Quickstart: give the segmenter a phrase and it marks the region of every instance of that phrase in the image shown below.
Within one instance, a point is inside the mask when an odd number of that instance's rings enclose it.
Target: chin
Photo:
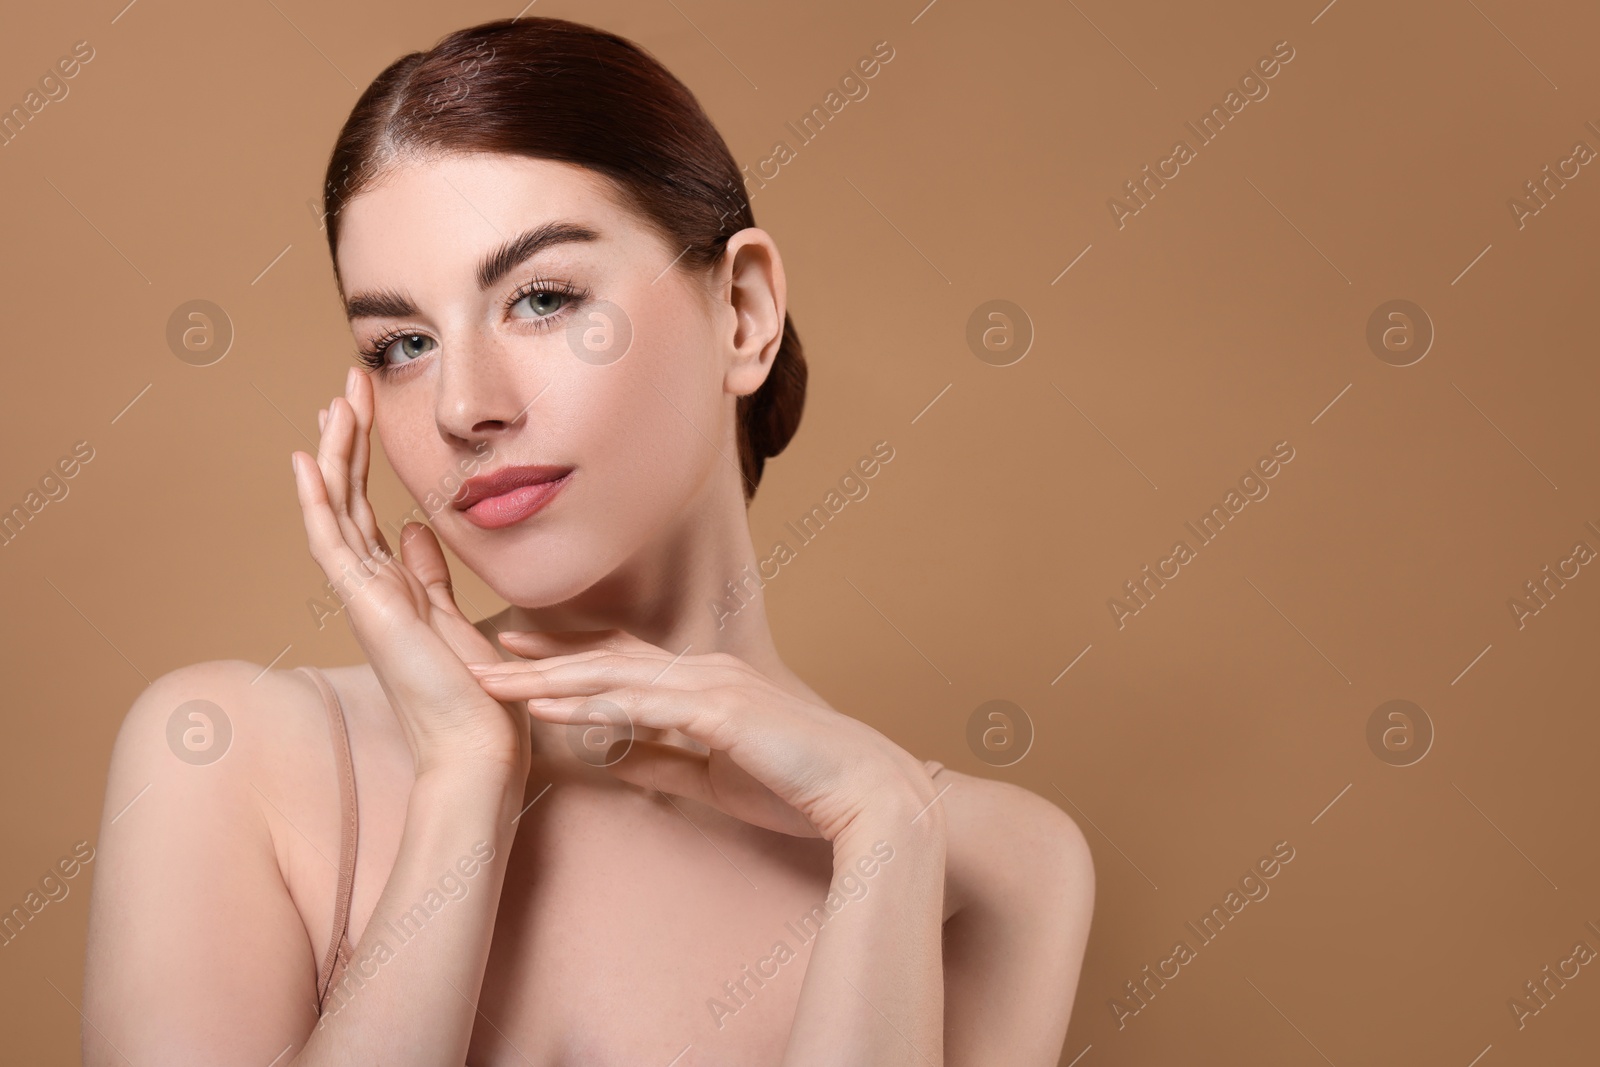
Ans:
[[[531,609],[555,605],[579,595],[603,577],[606,572],[592,552],[559,543],[555,538],[541,537],[533,530],[517,533],[510,530],[485,531],[462,521],[448,545],[458,558],[498,596],[509,604]]]

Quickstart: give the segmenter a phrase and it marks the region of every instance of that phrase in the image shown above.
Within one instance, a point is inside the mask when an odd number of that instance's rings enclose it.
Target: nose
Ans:
[[[497,339],[475,335],[469,335],[440,353],[440,369],[436,408],[436,423],[442,437],[454,444],[472,445],[481,440],[500,437],[524,424],[529,406],[539,390],[519,374],[514,355]]]

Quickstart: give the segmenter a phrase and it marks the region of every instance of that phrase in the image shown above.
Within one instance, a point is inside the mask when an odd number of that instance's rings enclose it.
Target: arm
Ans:
[[[197,664],[163,675],[141,693],[126,715],[112,753],[90,902],[82,1029],[84,1063],[93,1067],[129,1063],[198,1064],[253,1057],[267,1063],[288,1044],[299,1044],[312,1024],[316,961],[302,921],[280,875],[271,830],[250,786],[261,742],[253,705],[288,696],[270,674],[254,691],[247,684],[261,668],[238,660]],[[220,761],[201,767],[180,761],[166,745],[167,720],[174,710],[190,700],[208,700],[225,709],[234,730],[229,749]]]
[[[503,778],[428,772],[413,787],[395,865],[342,980],[329,989],[322,1019],[292,1063],[300,1067],[366,1062],[427,1065],[465,1061],[476,1018],[476,1006],[491,943],[522,788]],[[418,918],[438,910],[423,922]]]
[[[920,766],[907,767],[905,781],[893,780],[879,791],[876,804],[833,840],[835,879],[829,899],[840,909],[827,920],[812,949],[783,1062],[786,1067],[805,1064],[939,1065],[947,1062],[943,1049],[945,979],[942,958],[942,925],[946,868],[946,818],[934,785]]]
[[[415,777],[396,861],[349,971],[319,1020],[313,1003],[317,958],[281,872],[290,863],[332,863],[301,830],[280,805],[304,801],[293,771],[314,745],[326,751],[325,726],[314,730],[284,714],[300,683],[241,664],[208,664],[164,676],[137,699],[124,724],[113,758],[102,841],[106,861],[95,886],[86,994],[85,1059],[98,1066],[143,1053],[143,1062],[183,1064],[250,1061],[280,1064],[292,1049],[299,1064],[372,1063],[433,1065],[465,1059],[517,809],[532,757],[527,715],[486,695],[461,660],[495,655],[494,648],[455,606],[443,553],[430,529],[410,523],[402,531],[403,560],[394,556],[379,531],[365,493],[372,415],[371,382],[354,369],[324,415],[318,455],[291,455],[310,552],[345,604],[345,613],[410,747]],[[168,717],[195,698],[211,701],[235,725],[232,746],[220,759],[197,765],[168,747]],[[416,905],[431,917],[399,945],[380,943]],[[467,892],[444,901],[474,862],[488,858]],[[258,785],[288,783],[276,802]]]
[[[504,701],[527,700],[531,716],[550,722],[579,722],[591,697],[602,696],[624,713],[632,727],[679,731],[710,750],[705,755],[671,743],[632,740],[607,771],[636,785],[687,796],[768,830],[829,840],[834,856],[834,890],[814,915],[821,932],[814,941],[783,1061],[784,1065],[942,1064],[944,981],[941,952],[947,846],[944,810],[924,765],[872,727],[800,695],[786,691],[731,654],[675,655],[628,634],[588,635],[603,646],[569,654],[563,635],[505,632],[499,640],[527,662],[470,664],[486,691]]]
[[[291,709],[308,705],[297,681],[277,671],[263,676],[255,664],[226,660],[169,672],[144,691],[129,710],[114,748],[96,857],[84,999],[83,1061],[93,1067],[130,1062],[180,1065],[224,1062],[437,1064],[464,1060],[475,1014],[471,1001],[450,991],[446,977],[474,1003],[487,956],[519,791],[485,774],[467,782],[438,771],[415,783],[397,861],[347,974],[344,997],[331,989],[321,1026],[314,1011],[316,976],[323,944],[312,942],[280,871],[279,850],[294,862],[322,863],[317,854],[337,856],[337,836],[313,845],[284,820],[299,814],[269,768],[275,758],[303,756],[307,743],[326,734],[320,706],[299,717]],[[167,721],[174,709],[197,698],[226,709],[234,733],[224,758],[203,766],[183,762],[167,746]],[[386,929],[451,871],[470,889],[444,909],[358,987],[360,962]],[[489,843],[495,857],[466,878],[455,865],[479,840]]]
[[[1095,895],[1094,870],[1089,848],[1075,822],[1057,807],[1029,790],[1007,783],[945,771],[954,780],[945,797],[951,840],[951,877],[963,883],[963,906],[946,924],[946,1062],[963,1066],[1000,1062],[1026,1067],[1054,1067],[1061,1057],[1090,928]]]

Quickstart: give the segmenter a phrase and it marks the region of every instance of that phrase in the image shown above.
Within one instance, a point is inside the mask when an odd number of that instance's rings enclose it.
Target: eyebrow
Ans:
[[[492,250],[483,257],[475,273],[479,291],[487,291],[504,278],[511,270],[549,248],[563,244],[598,241],[602,236],[596,231],[576,222],[553,221],[525,231]],[[413,301],[401,291],[386,289],[355,294],[345,302],[348,319],[365,318],[397,318],[418,316],[420,312]]]

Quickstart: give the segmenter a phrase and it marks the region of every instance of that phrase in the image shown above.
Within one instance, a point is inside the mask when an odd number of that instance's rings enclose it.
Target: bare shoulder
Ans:
[[[1073,819],[1051,801],[1019,785],[945,770],[934,776],[947,810],[947,917],[944,942],[946,990],[946,1063],[1056,1064],[1061,1056],[1088,940],[1095,895],[1094,868],[1086,840]]]
[[[948,864],[953,910],[975,906],[988,910],[1038,898],[1042,892],[1066,908],[1087,913],[1094,904],[1094,868],[1089,846],[1077,823],[1060,807],[1031,790],[1009,782],[971,775],[944,767],[934,779],[946,811],[948,834]]]
[[[264,842],[299,899],[315,895],[315,877],[307,884],[300,872],[318,873],[324,858],[338,855],[340,837],[337,755],[322,690],[307,672],[234,659],[198,662],[164,673],[139,694],[124,716],[110,760],[103,819],[122,828],[121,805],[152,806],[162,812],[170,831],[191,834],[194,821],[227,822],[236,830]],[[338,698],[354,751],[381,739],[367,724],[375,719],[371,689],[381,696],[369,665],[323,669]]]
[[[190,784],[216,787],[225,782],[269,773],[287,751],[305,751],[309,731],[322,722],[320,695],[310,678],[298,671],[272,670],[245,660],[212,660],[180,667],[160,676],[138,695],[124,715],[112,756],[112,773],[129,770],[152,774],[198,767],[216,767],[215,775],[183,775]]]
[[[100,830],[94,850],[83,1012],[96,1023],[84,1032],[84,1063],[97,1065],[121,1062],[124,1052],[144,1062],[212,1062],[232,1056],[240,1047],[280,1050],[290,1034],[303,1032],[314,997],[318,945],[331,925],[331,880],[316,853],[338,855],[338,808],[326,722],[316,684],[302,672],[270,670],[243,660],[216,660],[180,667],[158,677],[134,699],[125,714],[112,752]],[[237,1019],[227,1027],[195,1027],[194,1019]]]

